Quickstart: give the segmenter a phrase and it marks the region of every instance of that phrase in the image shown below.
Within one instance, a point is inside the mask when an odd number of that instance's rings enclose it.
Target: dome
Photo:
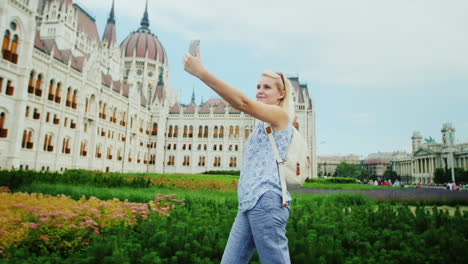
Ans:
[[[156,36],[152,34],[149,28],[149,21],[147,11],[147,5],[145,11],[143,18],[141,22],[141,27],[137,31],[132,33],[121,43],[120,47],[123,55],[126,57],[147,58],[151,60],[156,60],[163,64],[167,64],[166,52],[165,52],[164,48]]]
[[[122,43],[120,47],[122,52],[125,57],[129,57],[146,58],[153,60],[158,60],[162,64],[166,64],[166,53],[163,46],[155,36],[148,31],[142,31],[141,28],[139,30],[129,35]]]

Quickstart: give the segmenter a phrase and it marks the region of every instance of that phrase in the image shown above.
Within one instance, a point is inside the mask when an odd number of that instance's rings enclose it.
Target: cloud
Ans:
[[[350,118],[353,124],[353,125],[366,126],[372,126],[376,124],[377,122],[377,117],[376,113],[352,113]]]
[[[306,73],[304,77],[325,84],[350,86],[363,88],[370,87],[379,87],[403,91],[409,87],[423,89],[426,83],[468,76],[468,35],[465,30],[468,26],[468,1],[458,0],[449,1],[429,0],[396,0],[392,1],[364,0],[346,1],[342,0],[320,1],[298,0],[288,2],[271,0],[245,0],[229,1],[207,0],[200,1],[186,0],[173,1],[156,0],[149,3],[151,21],[157,21],[157,26],[167,31],[177,32],[188,39],[199,37],[205,41],[236,43],[241,46],[252,47],[252,56],[277,56],[280,61],[291,60],[302,73]],[[123,15],[139,21],[144,7],[144,0],[116,1],[116,9],[126,11]],[[111,2],[80,0],[90,8],[101,8],[108,10]]]

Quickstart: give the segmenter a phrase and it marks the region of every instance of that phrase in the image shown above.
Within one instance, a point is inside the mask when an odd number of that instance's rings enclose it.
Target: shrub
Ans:
[[[216,175],[229,175],[240,176],[240,171],[228,170],[224,171],[206,171],[201,174]]]
[[[343,177],[331,177],[329,178],[317,178],[307,179],[306,182],[314,183],[327,184],[334,184],[338,183],[351,184],[356,183],[356,179],[355,178]]]

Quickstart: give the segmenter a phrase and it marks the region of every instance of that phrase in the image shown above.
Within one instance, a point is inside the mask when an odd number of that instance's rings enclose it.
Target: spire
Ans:
[[[115,24],[114,9],[114,0],[112,2],[112,7],[110,12],[109,17],[107,21],[108,25],[110,22],[111,24]]]
[[[149,21],[147,9],[148,9],[148,0],[146,1],[146,5],[144,15],[141,21],[141,28],[147,29],[149,26]]]
[[[194,87],[193,89],[192,98],[191,99],[191,103],[195,103],[195,98]]]
[[[114,0],[112,2],[112,6],[107,23],[104,33],[103,38],[103,42],[107,42],[108,47],[112,46],[111,45],[116,43],[116,30],[115,25],[114,6]]]

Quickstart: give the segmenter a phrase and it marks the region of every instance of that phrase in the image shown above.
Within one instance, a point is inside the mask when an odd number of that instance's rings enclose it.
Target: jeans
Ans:
[[[238,212],[230,233],[228,241],[224,251],[221,264],[235,264],[248,263],[256,249],[262,263],[266,264],[279,263],[290,263],[290,259],[288,245],[288,240],[286,236],[286,227],[290,212],[290,207],[282,207],[282,200],[281,196],[271,191],[269,191],[262,195],[253,208],[245,212]]]

